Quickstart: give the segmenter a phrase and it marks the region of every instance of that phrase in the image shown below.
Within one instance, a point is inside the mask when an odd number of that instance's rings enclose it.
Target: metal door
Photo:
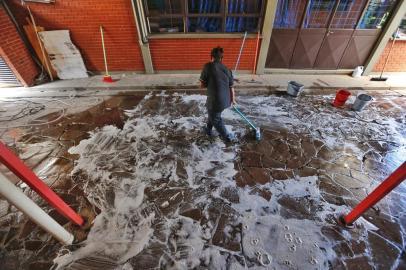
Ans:
[[[277,10],[274,23],[274,28],[273,30],[267,57],[266,66],[268,68],[289,68],[292,57],[303,18],[307,0],[295,0],[291,1],[287,0],[278,0]]]
[[[318,69],[337,69],[352,36],[364,9],[368,1],[366,0],[340,0],[334,10],[333,16],[327,31],[322,45],[319,51],[314,67]]]
[[[0,58],[0,86],[4,85],[5,86],[21,86],[21,85],[17,79],[12,71],[5,62],[1,56]]]
[[[270,41],[270,45],[269,49],[266,63],[266,67],[271,68],[289,68],[291,60],[297,39],[298,34],[300,29],[274,29],[272,33],[272,37]]]
[[[353,30],[343,29],[331,29],[327,31],[326,36],[320,49],[315,63],[314,68],[321,69],[336,69],[339,64],[343,54],[347,46],[353,32]]]
[[[360,66],[364,64],[367,59],[377,40],[381,32],[381,29],[375,29],[371,30],[355,30],[353,35],[347,47],[339,65],[339,68],[346,69],[352,69],[356,67],[356,66]]]
[[[267,68],[335,69],[340,68],[353,68],[364,63],[371,51],[395,5],[397,0],[337,0],[333,1],[325,0],[279,0],[266,64]]]
[[[364,64],[371,52],[385,25],[392,13],[397,3],[401,1],[393,0],[369,0],[359,21],[356,29],[353,33],[347,47],[339,64],[339,68],[353,68]]]
[[[323,0],[309,0],[307,3],[306,13],[302,25],[296,44],[290,67],[295,68],[309,69],[313,67],[324,39],[338,0],[337,1]]]

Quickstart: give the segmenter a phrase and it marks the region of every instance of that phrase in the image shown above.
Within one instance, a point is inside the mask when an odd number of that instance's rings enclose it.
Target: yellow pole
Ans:
[[[103,51],[104,59],[106,74],[104,75],[109,76],[108,69],[107,60],[105,46],[104,37],[103,28],[101,25],[100,28],[102,43]]]

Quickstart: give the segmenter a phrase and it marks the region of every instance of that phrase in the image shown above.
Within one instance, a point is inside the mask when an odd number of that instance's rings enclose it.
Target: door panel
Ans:
[[[351,38],[353,31],[352,29],[331,29],[327,33],[319,52],[315,63],[314,68],[323,69],[337,69],[343,54]]]
[[[381,31],[380,29],[374,29],[372,30],[355,30],[353,37],[351,39],[347,48],[339,65],[339,68],[344,69],[352,69],[358,66],[363,65],[367,59],[379,36]]]
[[[317,56],[324,39],[329,22],[329,21],[337,1],[325,0],[321,0],[317,1],[308,1],[308,5],[305,14],[302,27],[299,34],[296,44],[290,67],[293,68],[313,68]]]
[[[326,33],[326,28],[320,29],[301,29],[299,36],[297,40],[295,48],[290,67],[293,68],[306,68],[304,69],[313,68],[314,64],[319,50],[323,41],[324,37]]]
[[[266,68],[289,68],[290,63],[299,31],[299,29],[274,29],[272,32],[272,37],[271,39],[266,62]]]
[[[352,69],[357,66],[364,64],[375,44],[381,32],[389,18],[398,0],[395,0],[298,0],[279,0],[266,64],[266,68],[325,69]]]
[[[278,3],[274,23],[274,27],[270,41],[266,63],[266,68],[289,68],[295,45],[306,6],[307,0],[279,0]]]

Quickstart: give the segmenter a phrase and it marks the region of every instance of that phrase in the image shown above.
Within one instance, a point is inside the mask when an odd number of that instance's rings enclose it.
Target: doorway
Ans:
[[[333,1],[327,0],[279,0],[265,68],[317,69],[351,69],[359,65],[363,65],[370,53],[397,1],[393,0],[337,0]]]

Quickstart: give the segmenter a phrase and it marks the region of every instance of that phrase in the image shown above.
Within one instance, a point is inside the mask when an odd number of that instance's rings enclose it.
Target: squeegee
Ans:
[[[255,133],[255,138],[257,141],[261,140],[261,135],[259,127],[257,127],[241,112],[237,107],[233,105],[233,109],[237,112],[246,123],[252,128]]]

